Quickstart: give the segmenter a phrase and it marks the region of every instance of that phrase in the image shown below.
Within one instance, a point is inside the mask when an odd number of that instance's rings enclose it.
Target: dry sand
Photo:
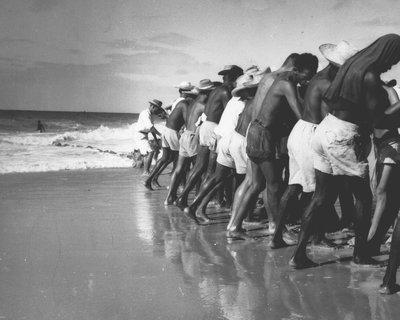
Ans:
[[[148,191],[143,187],[138,169],[114,169],[108,170],[74,171],[4,175],[0,177],[0,319],[106,319],[367,319],[398,319],[400,312],[399,295],[381,296],[376,292],[385,270],[355,268],[350,266],[351,250],[313,251],[312,257],[325,265],[313,269],[297,271],[290,269],[287,263],[294,248],[287,248],[274,251],[268,248],[269,237],[262,237],[253,241],[235,241],[228,244],[223,234],[228,213],[220,210],[212,215],[219,223],[205,227],[193,225],[177,208],[163,206],[166,190]],[[166,183],[168,176],[162,176],[162,183]]]

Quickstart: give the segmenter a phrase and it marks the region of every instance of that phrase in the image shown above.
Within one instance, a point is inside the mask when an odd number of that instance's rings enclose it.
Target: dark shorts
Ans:
[[[256,119],[251,123],[247,133],[247,142],[246,153],[250,159],[256,162],[262,160],[266,160],[270,161],[276,159],[276,140],[270,128],[265,126],[262,122]]]

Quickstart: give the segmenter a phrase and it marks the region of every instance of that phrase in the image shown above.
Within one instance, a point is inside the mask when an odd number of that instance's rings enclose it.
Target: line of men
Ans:
[[[371,134],[375,134],[375,143],[382,166],[379,179],[386,184],[400,160],[400,138],[397,129],[400,125],[400,101],[390,87],[379,76],[400,61],[400,35],[389,34],[379,38],[363,50],[358,51],[347,42],[321,45],[319,49],[330,64],[318,73],[318,58],[310,53],[290,54],[280,68],[272,73],[269,69],[262,71],[254,66],[244,71],[236,65],[229,65],[218,73],[223,77],[223,83],[215,83],[205,78],[195,88],[189,83],[179,84],[180,98],[171,109],[162,138],[163,155],[144,184],[150,190],[159,185],[158,177],[168,164],[175,162],[165,204],[178,206],[197,224],[207,225],[211,220],[207,213],[207,204],[223,189],[231,207],[231,216],[227,228],[227,237],[235,239],[249,239],[242,223],[253,211],[261,192],[268,215],[269,229],[272,235],[271,248],[278,249],[294,243],[285,226],[289,217],[294,214],[293,205],[302,193],[309,201],[304,210],[297,246],[289,264],[296,269],[317,266],[307,257],[306,250],[309,239],[313,236],[320,240],[324,238],[325,228],[323,221],[334,213],[334,204],[339,196],[342,209],[341,218],[344,226],[354,222],[355,239],[353,263],[359,265],[375,265],[379,263],[371,257],[377,254],[385,234],[396,218],[400,204],[391,204],[391,214],[385,212],[387,193],[381,202],[371,228],[372,196],[367,158],[371,148]],[[396,272],[400,262],[400,223],[395,224],[388,267],[380,292],[391,293],[396,292]],[[195,199],[188,204],[189,193],[197,186]],[[289,166],[287,184],[283,171]],[[178,188],[183,181],[185,186],[178,196]],[[185,128],[179,139],[181,127]],[[228,199],[234,191],[233,199]],[[370,247],[375,240],[375,248]]]

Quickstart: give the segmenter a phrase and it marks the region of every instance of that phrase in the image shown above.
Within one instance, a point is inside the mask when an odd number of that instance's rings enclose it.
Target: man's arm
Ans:
[[[281,80],[283,93],[291,109],[294,113],[297,118],[301,119],[303,111],[303,108],[297,96],[297,90],[295,86],[289,81],[283,80],[282,82]]]
[[[231,93],[227,90],[224,90],[223,94],[221,96],[221,102],[223,106],[224,111],[227,104],[232,97]]]
[[[367,110],[370,114],[373,119],[379,116],[383,113],[382,107],[382,103],[387,95],[387,94],[383,88],[380,80],[378,76],[371,72],[367,72],[364,78],[365,100]]]
[[[149,131],[149,132],[153,134],[154,138],[156,138],[155,134],[156,135],[161,136],[161,133],[153,126],[152,126]]]
[[[365,101],[367,110],[370,114],[374,124],[374,128],[379,129],[387,129],[396,128],[400,126],[400,112],[396,112],[396,108],[399,111],[397,103],[386,110],[392,114],[385,114],[382,109],[382,102],[387,100],[388,96],[378,76],[371,72],[367,72],[364,78],[365,94]]]
[[[392,114],[398,111],[400,107],[399,100],[400,100],[398,95],[396,91],[391,87],[389,87],[383,86],[383,87],[386,91],[388,94],[388,98],[391,105],[390,107],[385,110],[385,114]]]

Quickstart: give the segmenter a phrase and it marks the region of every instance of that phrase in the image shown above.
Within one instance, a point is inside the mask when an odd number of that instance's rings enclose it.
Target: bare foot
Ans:
[[[383,285],[380,286],[379,293],[387,295],[393,294],[400,291],[400,286],[396,284],[386,285],[381,284]]]
[[[187,201],[183,201],[182,198],[179,198],[175,200],[174,205],[176,205],[178,207],[183,211],[184,211],[184,209],[188,207]]]
[[[356,266],[363,266],[367,267],[369,266],[380,267],[385,265],[380,261],[379,261],[367,256],[367,257],[354,256],[352,260],[352,264]]]
[[[198,217],[202,220],[207,223],[209,223],[211,220],[207,214],[205,212],[205,208],[199,208],[196,211],[197,218]]]
[[[251,237],[250,237],[246,234],[244,229],[240,229],[238,230],[228,230],[226,234],[226,237],[231,240],[244,240],[251,239]]]
[[[200,225],[200,223],[197,218],[195,213],[193,209],[193,211],[187,210],[184,211],[186,216],[192,220],[195,221],[196,224],[199,225]]]
[[[287,245],[292,246],[297,244],[298,242],[297,235],[290,231],[287,231],[283,233],[283,239]]]
[[[270,247],[273,249],[277,249],[286,247],[290,246],[282,239],[282,237],[278,238],[273,238],[270,243]]]
[[[153,180],[153,185],[157,188],[162,188],[162,187],[157,180]]]
[[[337,245],[331,242],[327,239],[321,239],[323,240],[316,241],[312,243],[313,246],[317,246],[323,248],[336,248],[337,246]]]
[[[173,205],[176,199],[176,197],[169,197],[165,200],[164,205]]]
[[[289,262],[289,265],[295,269],[301,269],[310,268],[318,266],[319,265],[308,258],[308,257],[304,255],[305,256],[301,258],[297,258],[293,257],[292,258]]]
[[[152,184],[151,186],[151,181],[146,180],[144,184],[144,185],[148,190],[153,191]]]
[[[142,176],[149,176],[150,174],[150,172],[148,171],[144,171],[142,174]]]

